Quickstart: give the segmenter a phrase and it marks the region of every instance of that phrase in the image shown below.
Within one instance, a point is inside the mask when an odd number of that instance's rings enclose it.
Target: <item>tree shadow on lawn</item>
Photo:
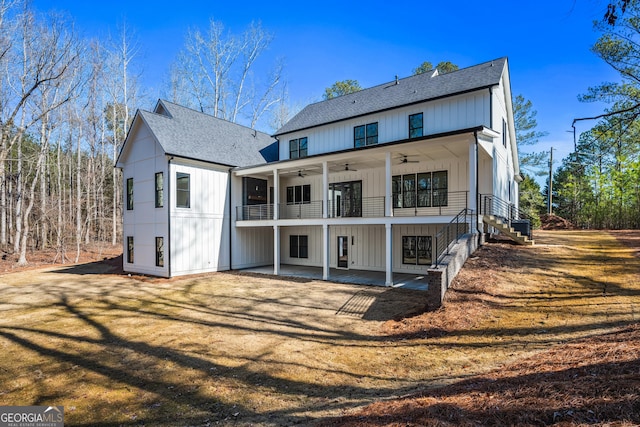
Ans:
[[[67,267],[54,270],[53,272],[62,274],[85,275],[98,275],[109,274],[120,275],[124,274],[123,267],[123,254],[109,258],[105,258],[102,260],[79,264],[77,264]]]
[[[375,403],[350,415],[321,420],[316,426],[357,426],[361,427],[385,425],[470,425],[576,425],[593,424],[638,425],[640,421],[640,345],[640,325],[636,324],[614,332],[560,346],[487,374],[443,387],[435,388],[398,399]]]
[[[202,424],[209,422],[272,422],[276,424],[307,424],[311,419],[299,413],[309,410],[339,410],[347,405],[346,400],[367,398],[376,393],[367,387],[335,385],[326,385],[289,380],[266,372],[257,372],[246,366],[258,359],[238,357],[241,366],[229,367],[189,351],[130,339],[114,332],[104,323],[96,320],[92,309],[84,309],[70,301],[66,294],[61,294],[57,306],[65,311],[58,318],[79,320],[84,325],[70,333],[25,327],[0,326],[0,336],[24,348],[32,351],[60,365],[77,367],[106,378],[110,382],[133,387],[153,396],[159,406],[151,402],[138,409],[136,418],[128,421],[115,411],[109,402],[94,401],[98,396],[92,396],[91,408],[100,417],[85,421],[74,417],[74,413],[69,411],[67,420],[74,425],[137,425],[144,423],[153,425]],[[140,306],[122,305],[110,298],[98,313],[104,312],[115,318],[127,314],[139,317],[140,321],[165,320],[177,322],[197,323],[210,328],[224,327],[240,332],[244,327],[235,325],[229,314],[207,306],[196,300],[192,302],[160,301],[140,301]],[[198,372],[209,380],[240,382],[239,388],[264,388],[268,392],[281,394],[284,399],[298,402],[306,399],[309,403],[298,403],[287,409],[259,412],[244,404],[224,401],[192,388],[192,384],[164,378],[158,369],[166,363],[178,364],[181,369]],[[364,347],[373,338],[352,333],[318,328],[300,321],[256,314],[236,313],[237,319],[254,321],[264,326],[270,324],[289,327],[290,331],[244,328],[246,332],[279,334],[280,336],[327,343],[360,341]],[[198,310],[228,319],[225,324],[179,316],[166,312],[168,308]],[[52,398],[51,393],[44,393],[31,402],[11,402],[15,404],[44,404]],[[335,373],[349,376],[349,372],[337,372],[327,368],[307,367],[325,375]],[[123,364],[121,354],[132,354],[130,360]],[[380,378],[388,382],[394,378]],[[65,394],[58,394],[58,398],[65,398]],[[10,392],[4,398],[12,397]]]

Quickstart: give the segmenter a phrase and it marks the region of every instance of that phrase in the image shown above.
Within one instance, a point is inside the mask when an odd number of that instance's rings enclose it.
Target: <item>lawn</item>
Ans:
[[[535,248],[525,248],[502,243],[488,244],[468,261],[449,292],[443,308],[435,312],[421,313],[426,303],[421,292],[223,273],[169,280],[119,275],[106,263],[22,271],[0,276],[0,405],[64,405],[66,425],[306,425],[316,422],[338,425],[375,425],[432,422],[418,415],[456,395],[462,400],[445,403],[460,410],[477,389],[464,394],[458,389],[469,382],[495,381],[507,370],[511,378],[519,378],[517,369],[537,370],[536,358],[558,356],[564,345],[586,348],[584,339],[601,342],[618,333],[625,337],[624,348],[612,344],[610,354],[622,363],[640,359],[637,337],[627,330],[636,326],[640,315],[640,262],[637,239],[625,246],[613,234],[581,231],[537,232]],[[590,421],[640,422],[640,401],[636,392],[621,400],[620,418]],[[562,414],[550,420],[570,422],[562,408],[540,408]],[[446,410],[441,417],[432,419],[445,424]],[[588,352],[572,364],[589,359]],[[413,420],[402,419],[402,414],[412,414]],[[459,424],[473,419],[459,418]]]

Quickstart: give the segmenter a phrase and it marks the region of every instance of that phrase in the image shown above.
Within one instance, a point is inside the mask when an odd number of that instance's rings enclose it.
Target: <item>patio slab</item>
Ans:
[[[332,282],[386,287],[385,283],[386,279],[385,272],[359,270],[351,269],[348,270],[331,268],[328,280]],[[393,273],[393,287],[398,288],[427,291],[428,287],[426,274]],[[279,276],[306,278],[316,280],[322,280],[323,269],[321,267],[303,266],[283,264],[280,267],[280,272]],[[257,267],[241,270],[246,272],[269,275],[273,275],[274,269],[273,265]]]

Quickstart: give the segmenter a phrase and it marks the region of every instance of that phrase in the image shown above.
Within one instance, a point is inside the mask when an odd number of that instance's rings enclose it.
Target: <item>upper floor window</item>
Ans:
[[[287,187],[287,204],[306,204],[310,203],[311,193],[309,184],[305,185],[293,186]]]
[[[505,120],[503,118],[502,120],[502,142],[504,147],[508,146],[507,145],[507,124]]]
[[[159,172],[155,174],[155,208],[159,208],[163,207],[163,172]]]
[[[419,137],[423,136],[423,113],[414,114],[409,116],[409,138]]]
[[[393,207],[398,208],[433,207],[447,206],[448,202],[448,188],[447,171],[437,171],[414,174],[400,175],[392,177],[392,185]]]
[[[378,144],[378,122],[354,127],[354,145],[356,148],[371,145]]]
[[[128,178],[126,181],[126,202],[127,210],[133,210],[134,205],[133,192],[134,187],[133,186],[133,178]]]
[[[302,137],[304,138],[294,139],[289,141],[290,149],[290,159],[295,159],[300,158],[307,157],[308,153],[308,137]]]
[[[176,175],[176,207],[186,208],[190,208],[190,175],[185,173],[177,172]]]
[[[329,183],[330,212],[332,217],[362,217],[362,181],[352,181],[350,182]]]

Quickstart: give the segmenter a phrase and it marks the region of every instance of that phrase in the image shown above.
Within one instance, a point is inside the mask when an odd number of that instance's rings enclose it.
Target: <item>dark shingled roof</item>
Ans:
[[[330,123],[403,106],[493,86],[499,84],[502,75],[507,61],[506,57],[478,65],[435,76],[430,72],[401,79],[373,87],[313,104],[307,106],[276,132],[275,136],[324,124]]]
[[[277,142],[267,134],[172,103],[161,99],[155,113],[139,110],[139,114],[148,125],[166,154],[230,166],[246,166],[263,164],[277,159],[271,158],[274,151],[268,147]]]

